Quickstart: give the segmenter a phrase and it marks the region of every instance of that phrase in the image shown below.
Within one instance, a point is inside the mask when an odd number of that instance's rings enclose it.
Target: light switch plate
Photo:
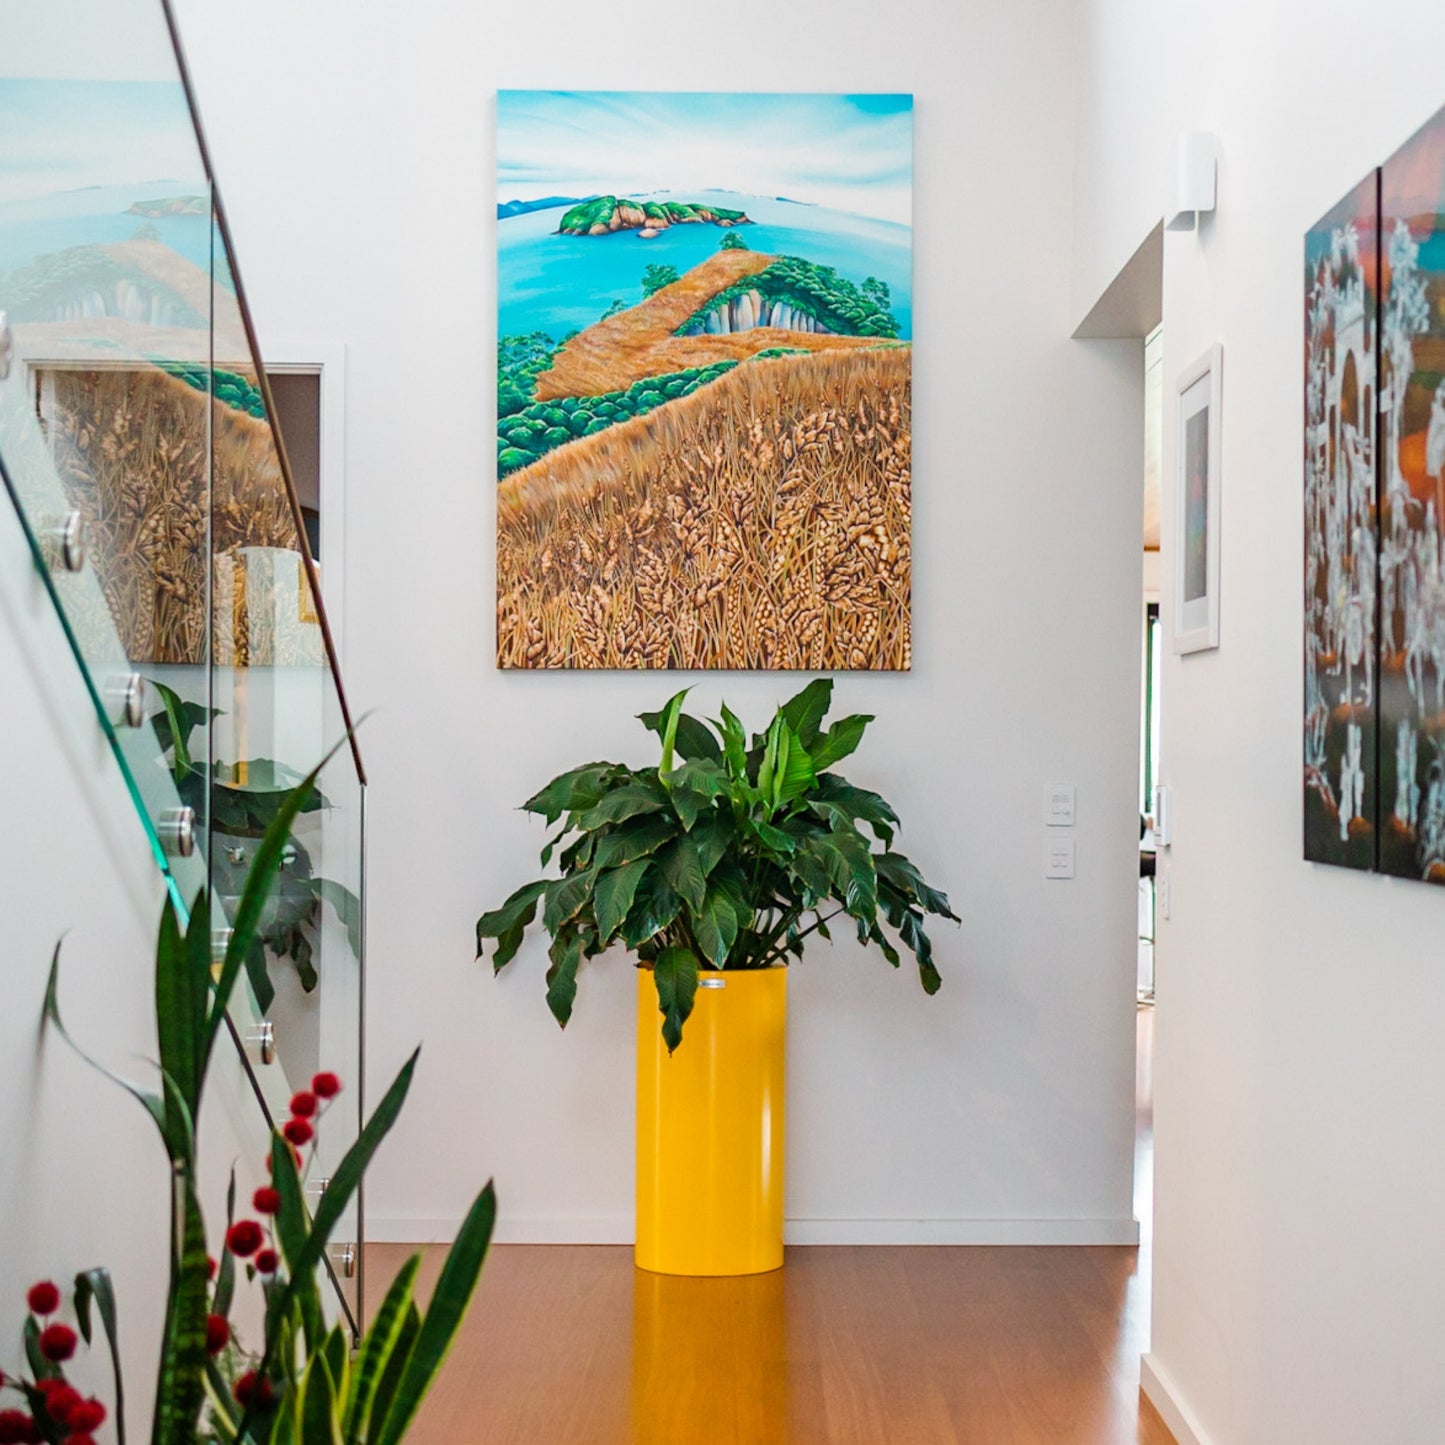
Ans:
[[[1047,842],[1045,877],[1049,879],[1072,879],[1075,875],[1075,837],[1071,834],[1050,832]]]
[[[1076,820],[1076,789],[1074,785],[1062,784],[1049,784],[1046,788],[1046,825],[1053,827],[1073,826]]]

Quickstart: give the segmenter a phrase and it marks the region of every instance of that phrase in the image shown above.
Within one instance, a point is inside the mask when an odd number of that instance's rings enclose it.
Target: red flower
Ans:
[[[64,1445],[97,1445],[93,1435],[87,1433],[69,1435]]]
[[[314,1075],[311,1086],[313,1092],[322,1099],[331,1099],[341,1091],[342,1084],[339,1078],[334,1072],[326,1071]]]
[[[282,1130],[284,1136],[293,1146],[300,1147],[310,1142],[314,1135],[314,1131],[310,1123],[304,1118],[295,1117],[287,1121]]]
[[[35,1389],[44,1396],[46,1412],[57,1425],[66,1430],[81,1429],[74,1422],[75,1411],[83,1406],[84,1402],[78,1391],[60,1379],[50,1379],[38,1382]]]
[[[78,1402],[70,1409],[65,1425],[73,1434],[87,1437],[105,1421],[107,1413],[105,1406],[97,1399],[93,1397]]]
[[[296,1117],[310,1118],[316,1113],[318,1105],[317,1094],[311,1091],[303,1090],[293,1096],[290,1103],[290,1111]]]
[[[228,1322],[223,1316],[212,1313],[208,1315],[206,1326],[206,1347],[208,1354],[215,1355],[220,1353],[230,1341],[230,1328]]]
[[[49,1315],[57,1309],[60,1303],[60,1291],[54,1283],[49,1281],[42,1281],[32,1285],[27,1294],[27,1301],[30,1311],[39,1316]]]
[[[25,1445],[36,1432],[34,1419],[27,1413],[19,1410],[2,1410],[0,1414],[0,1445]]]
[[[273,1215],[279,1212],[281,1202],[280,1193],[272,1186],[262,1186],[256,1190],[253,1199],[253,1205],[257,1212],[266,1215]]]
[[[255,1254],[264,1242],[264,1234],[259,1223],[253,1220],[241,1220],[232,1225],[226,1236],[227,1244],[233,1254],[242,1258]]]
[[[255,1257],[255,1267],[258,1272],[265,1275],[273,1275],[279,1267],[279,1257],[274,1249],[267,1248],[261,1250]]]
[[[62,1323],[52,1323],[40,1332],[38,1344],[42,1356],[53,1363],[58,1363],[69,1359],[74,1353],[77,1341],[76,1332],[70,1327]]]
[[[247,1371],[237,1379],[233,1388],[233,1392],[238,1402],[246,1407],[252,1406],[263,1407],[271,1403],[273,1396],[270,1382],[264,1377],[260,1376],[254,1371]]]

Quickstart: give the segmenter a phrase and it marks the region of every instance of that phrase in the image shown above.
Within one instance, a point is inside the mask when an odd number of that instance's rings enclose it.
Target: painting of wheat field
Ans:
[[[909,96],[502,91],[498,98],[497,661],[506,668],[908,669],[911,573],[912,104]]]

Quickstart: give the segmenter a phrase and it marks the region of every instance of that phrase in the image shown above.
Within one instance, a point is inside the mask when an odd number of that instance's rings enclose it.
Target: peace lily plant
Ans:
[[[941,982],[924,925],[927,913],[958,921],[945,895],[927,884],[915,866],[892,846],[898,817],[882,796],[850,784],[832,768],[857,748],[871,716],[852,715],[823,726],[831,702],[832,680],[819,678],[778,709],[766,731],[747,740],[742,724],[724,703],[719,720],[708,724],[682,711],[686,691],[639,719],[662,740],[658,765],[639,770],[611,762],[595,762],[560,775],[521,806],[560,828],[541,851],[544,868],[557,855],[561,876],[527,883],[477,923],[478,957],[492,939],[495,972],[511,961],[539,909],[551,941],[546,1001],[563,1027],[573,1012],[580,963],[621,942],[654,974],[666,1046],[676,1049],[693,1006],[701,969],[764,969],[801,957],[809,934],[829,938],[828,924],[841,915],[853,921],[860,944],[873,945],[897,968],[901,958],[890,933],[914,954],[924,991],[936,994]]]

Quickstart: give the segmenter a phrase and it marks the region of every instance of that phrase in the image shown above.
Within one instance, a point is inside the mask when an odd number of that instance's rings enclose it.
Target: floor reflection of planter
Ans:
[[[783,1262],[786,967],[755,970],[704,971],[681,1046],[670,1055],[657,1030],[657,992],[649,970],[638,969],[637,1183],[636,1265],[656,1273],[711,1276],[755,1274],[779,1268]]]

